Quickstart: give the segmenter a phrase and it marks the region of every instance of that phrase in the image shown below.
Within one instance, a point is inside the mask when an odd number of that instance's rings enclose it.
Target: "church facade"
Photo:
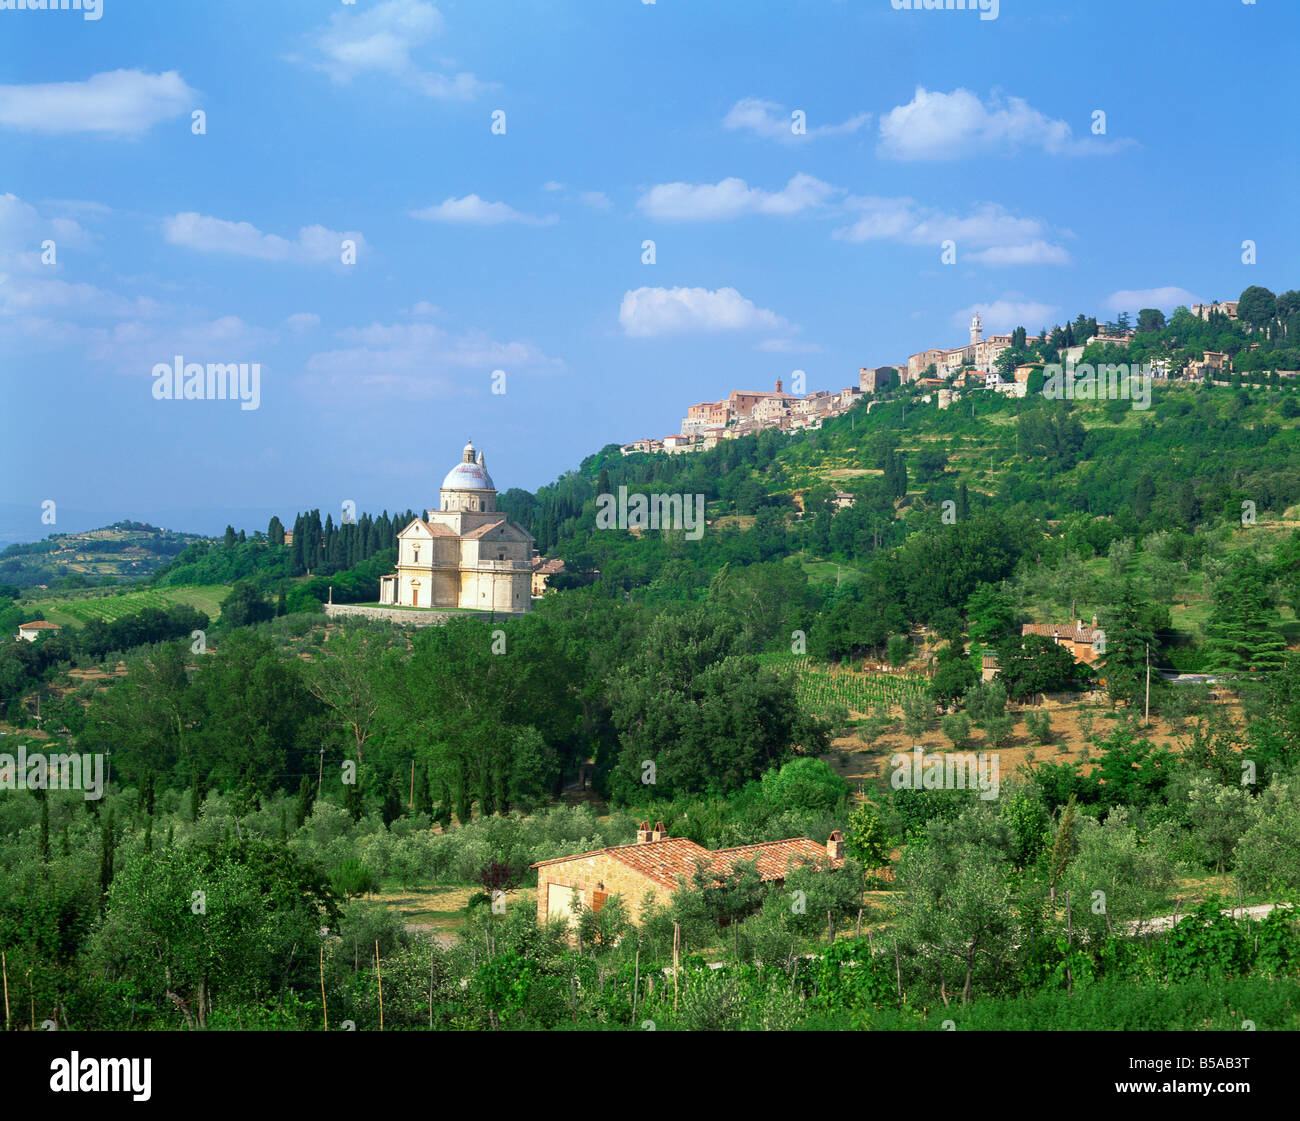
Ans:
[[[524,613],[531,609],[531,566],[534,538],[495,507],[497,491],[486,469],[484,456],[469,442],[463,450],[462,459],[447,475],[442,484],[438,509],[427,509],[425,518],[416,518],[398,534],[398,571],[380,579],[380,604],[394,606],[475,609],[512,613]]]

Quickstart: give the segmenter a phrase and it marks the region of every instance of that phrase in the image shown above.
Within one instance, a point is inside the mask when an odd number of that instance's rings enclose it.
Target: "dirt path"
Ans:
[[[1183,913],[1127,923],[1124,927],[1131,933],[1149,933],[1169,930],[1175,925],[1177,920],[1187,916]],[[1249,919],[1253,921],[1264,918],[1274,910],[1278,908],[1290,910],[1294,906],[1289,903],[1270,903],[1241,908],[1228,908],[1221,911],[1222,915]]]

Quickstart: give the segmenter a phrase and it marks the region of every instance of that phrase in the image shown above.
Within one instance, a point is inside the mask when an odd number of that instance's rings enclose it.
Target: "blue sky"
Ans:
[[[808,390],[856,384],[858,366],[894,363],[929,345],[957,345],[977,308],[989,329],[1038,328],[1070,317],[1236,296],[1247,284],[1298,287],[1296,44],[1300,6],[1283,0],[1001,1],[996,20],[961,11],[894,11],[890,0],[759,2],[588,0],[173,2],[102,0],[102,12],[0,11],[0,539],[31,539],[127,516],[184,529],[263,528],[270,512],[429,506],[467,436],[483,449],[498,487],[537,488],[605,444],[676,431],[687,405],[805,371]],[[260,363],[260,403],[155,400],[153,368],[180,355],[188,362]],[[57,525],[40,525],[42,501],[57,503]],[[940,264],[942,240],[956,241],[957,264]],[[1256,242],[1257,264],[1241,263],[1246,239]],[[505,370],[505,393],[492,393],[493,370]]]

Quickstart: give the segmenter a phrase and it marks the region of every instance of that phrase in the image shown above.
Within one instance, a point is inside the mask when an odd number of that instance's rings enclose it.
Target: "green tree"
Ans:
[[[1230,556],[1225,573],[1214,583],[1211,613],[1205,625],[1207,663],[1212,670],[1233,673],[1268,672],[1281,668],[1287,644],[1275,627],[1280,621],[1268,590],[1268,570],[1252,550],[1240,550]]]
[[[760,787],[763,800],[776,811],[787,809],[827,813],[835,809],[848,795],[848,784],[820,759],[802,757],[788,761],[778,770],[770,770],[762,776]]]
[[[1256,329],[1262,328],[1273,322],[1277,314],[1276,296],[1269,289],[1259,286],[1250,286],[1243,291],[1239,298],[1237,312],[1238,319],[1243,323]]]
[[[868,869],[879,869],[889,864],[893,845],[876,810],[868,804],[861,804],[850,815],[846,845],[848,852]]]
[[[225,625],[231,627],[241,627],[267,621],[273,617],[274,609],[257,590],[251,581],[241,580],[236,582],[220,606],[220,621]]]
[[[1020,701],[1041,693],[1066,691],[1077,689],[1083,676],[1083,670],[1067,648],[1042,635],[1025,635],[1006,638],[998,647],[998,674],[1012,700]]]

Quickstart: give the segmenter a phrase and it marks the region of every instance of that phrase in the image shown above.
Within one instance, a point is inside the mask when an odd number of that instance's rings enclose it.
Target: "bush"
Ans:
[[[792,760],[776,771],[768,771],[761,778],[761,795],[763,800],[775,809],[817,810],[826,811],[833,810],[848,793],[848,784],[821,760],[807,757]]]
[[[1052,743],[1052,731],[1050,714],[1046,711],[1038,712],[1025,712],[1024,718],[1027,729],[1032,739],[1037,743],[1045,746]]]
[[[348,859],[337,865],[330,875],[330,884],[338,894],[350,899],[362,895],[373,893],[379,891],[379,883],[367,867],[356,859]]]
[[[946,716],[941,719],[941,728],[943,733],[951,742],[954,748],[961,749],[969,743],[971,736],[971,720],[964,712],[950,716]]]

